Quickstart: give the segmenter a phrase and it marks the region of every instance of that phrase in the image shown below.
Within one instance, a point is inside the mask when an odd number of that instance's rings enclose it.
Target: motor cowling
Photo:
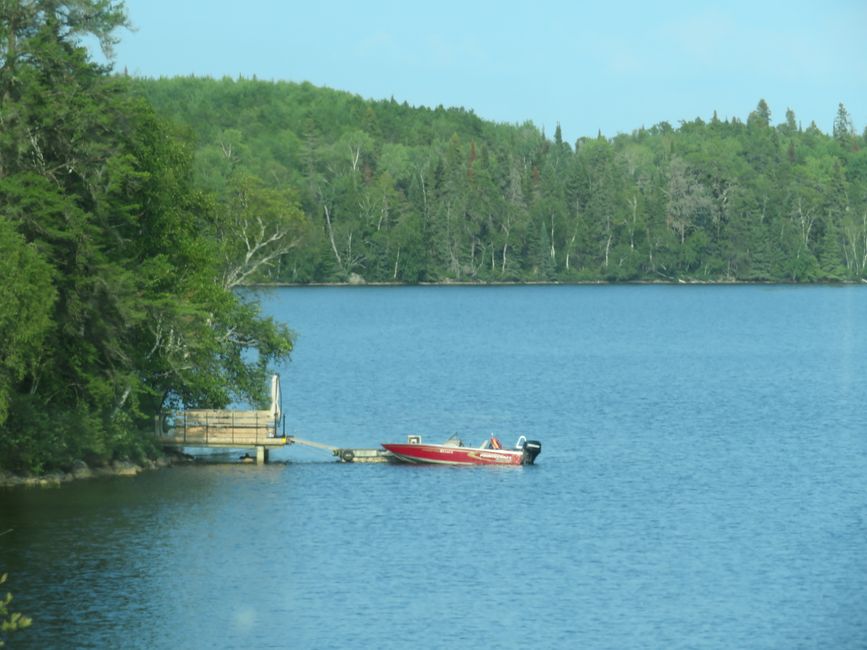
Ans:
[[[534,440],[526,440],[523,446],[523,464],[534,464],[535,459],[541,451],[542,446],[540,441]]]

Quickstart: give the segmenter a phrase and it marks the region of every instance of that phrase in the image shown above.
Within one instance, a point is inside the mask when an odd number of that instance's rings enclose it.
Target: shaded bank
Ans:
[[[58,487],[63,484],[78,480],[123,476],[136,476],[144,472],[165,468],[178,464],[185,464],[191,462],[189,457],[180,453],[167,453],[154,459],[148,459],[140,463],[135,463],[128,461],[114,461],[108,464],[91,467],[83,461],[78,461],[67,471],[55,471],[40,475],[22,475],[0,470],[0,488],[24,487],[41,487],[45,488]]]

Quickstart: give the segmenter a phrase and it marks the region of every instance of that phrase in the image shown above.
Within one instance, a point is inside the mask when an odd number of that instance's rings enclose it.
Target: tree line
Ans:
[[[188,77],[134,80],[134,87],[163,115],[183,127],[194,149],[196,183],[214,194],[230,228],[222,234],[241,252],[260,264],[246,266],[241,282],[339,282],[354,279],[383,282],[519,281],[736,281],[799,282],[863,280],[867,263],[867,133],[858,134],[844,105],[838,105],[832,134],[824,134],[813,122],[804,129],[791,109],[777,125],[764,99],[744,121],[736,118],[683,121],[676,127],[665,122],[612,137],[581,137],[573,145],[563,140],[559,125],[551,138],[530,123],[514,125],[489,122],[462,108],[414,107],[393,100],[375,101],[306,83]]]
[[[80,39],[91,35],[109,52],[117,31],[127,20],[122,4],[99,0],[11,0],[0,3],[0,468],[29,473],[68,467],[78,459],[97,464],[117,459],[141,460],[155,451],[147,433],[159,408],[175,405],[222,406],[235,399],[265,401],[267,364],[288,356],[292,343],[288,329],[260,316],[257,306],[234,293],[225,261],[235,243],[222,245],[220,233],[228,227],[215,200],[194,181],[193,152],[171,123],[131,89],[129,81],[92,62]]]

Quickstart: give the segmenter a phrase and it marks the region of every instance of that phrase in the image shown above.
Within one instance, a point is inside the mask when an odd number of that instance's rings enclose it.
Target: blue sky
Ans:
[[[463,0],[410,1],[266,0],[127,0],[126,4],[136,32],[122,32],[114,66],[140,76],[254,76],[268,80],[307,81],[377,99],[393,97],[414,105],[462,106],[487,119],[515,124],[530,120],[551,134],[558,121],[568,141],[602,131],[607,137],[664,121],[674,124],[697,117],[746,118],[761,97],[769,103],[774,123],[782,122],[789,107],[805,127],[812,121],[829,133],[840,102],[844,102],[859,134],[867,124],[867,0],[765,2],[761,0],[706,3],[695,1],[595,2],[538,0],[518,3]]]

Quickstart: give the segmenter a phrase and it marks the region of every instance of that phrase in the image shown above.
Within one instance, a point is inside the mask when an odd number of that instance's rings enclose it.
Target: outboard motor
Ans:
[[[542,446],[540,441],[534,440],[525,440],[523,447],[523,455],[522,464],[534,464],[535,459],[541,451]]]

